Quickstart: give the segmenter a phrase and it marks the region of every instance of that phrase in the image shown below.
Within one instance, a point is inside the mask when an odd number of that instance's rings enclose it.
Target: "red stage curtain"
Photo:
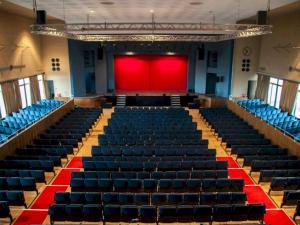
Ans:
[[[187,66],[188,60],[187,56],[179,55],[170,56],[162,55],[135,55],[131,56],[125,55],[116,55],[114,61],[115,85],[116,92],[169,92],[184,93],[187,89]]]

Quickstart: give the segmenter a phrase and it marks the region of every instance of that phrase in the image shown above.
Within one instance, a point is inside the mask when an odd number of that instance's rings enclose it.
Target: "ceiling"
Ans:
[[[150,22],[152,14],[149,10],[153,10],[155,21],[160,22],[213,22],[214,17],[216,23],[232,23],[255,15],[258,10],[266,10],[267,6],[267,0],[37,0],[38,9],[42,10],[46,10],[48,15],[61,19],[65,18],[67,23],[86,23],[89,14],[89,22]],[[297,1],[296,0],[271,0],[271,10]],[[27,8],[32,9],[32,0],[9,0],[10,2]]]

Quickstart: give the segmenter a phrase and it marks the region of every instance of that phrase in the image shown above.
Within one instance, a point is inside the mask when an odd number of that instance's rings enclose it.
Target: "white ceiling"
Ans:
[[[154,10],[155,21],[160,22],[213,22],[213,14],[215,14],[215,23],[234,23],[238,20],[247,18],[255,15],[258,10],[265,10],[267,7],[267,0],[37,0],[38,9],[47,11],[47,14],[60,19],[66,18],[67,23],[82,23],[87,21],[87,16],[89,13],[90,22],[147,22],[151,21],[151,15],[150,10]],[[271,0],[271,9],[277,8],[284,5],[298,1],[296,0]],[[10,2],[32,9],[32,0],[9,0]],[[199,5],[191,5],[190,2],[203,2]],[[102,4],[102,2],[109,2],[114,2],[113,5]],[[65,14],[63,8],[63,1],[64,2]]]

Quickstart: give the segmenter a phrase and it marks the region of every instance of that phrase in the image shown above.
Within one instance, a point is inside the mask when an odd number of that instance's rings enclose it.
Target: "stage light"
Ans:
[[[124,54],[129,55],[134,55],[136,53],[132,52],[127,52]]]
[[[175,53],[173,52],[167,52],[166,55],[175,55]]]

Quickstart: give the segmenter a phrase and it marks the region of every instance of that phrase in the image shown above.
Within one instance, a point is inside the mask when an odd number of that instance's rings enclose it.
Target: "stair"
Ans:
[[[181,107],[180,98],[180,96],[178,95],[171,95],[171,106],[174,107]]]
[[[116,106],[119,107],[125,107],[126,105],[126,95],[118,95],[117,98]]]

